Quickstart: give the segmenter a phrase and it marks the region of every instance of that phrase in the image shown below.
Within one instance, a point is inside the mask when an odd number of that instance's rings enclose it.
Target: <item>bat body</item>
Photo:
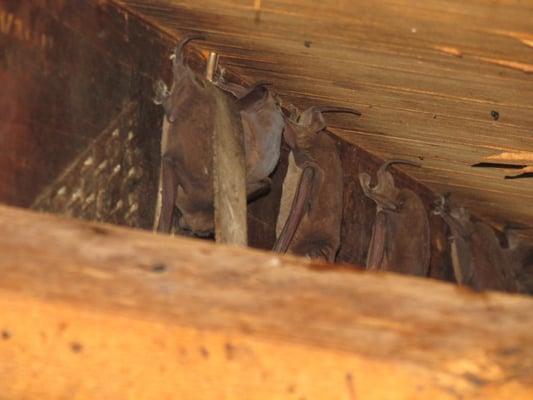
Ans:
[[[514,284],[510,284],[509,287],[516,290],[518,292],[533,294],[533,246],[529,243],[527,243],[520,239],[516,234],[516,230],[507,225],[504,230],[508,247],[503,250],[507,260],[507,264],[509,271],[508,275],[511,275]],[[515,229],[531,229],[528,227],[521,226]]]
[[[286,141],[291,149],[291,153],[294,158],[294,169],[298,175],[298,182],[288,216],[274,246],[274,251],[281,252],[287,252],[312,258],[320,258],[333,263],[340,244],[340,238],[343,203],[343,172],[340,157],[335,143],[325,130],[325,122],[321,112],[347,112],[360,115],[357,111],[348,109],[319,107],[311,107],[298,116],[296,120],[288,120],[283,134]],[[289,188],[283,187],[284,192]]]
[[[245,88],[239,85],[218,80],[215,84],[224,90],[233,94],[237,98],[236,103],[240,112],[243,128],[245,155],[247,192],[249,197],[263,188],[271,186],[269,176],[273,171],[278,163],[280,158],[281,138],[285,125],[285,120],[277,97],[273,91],[268,88],[269,84],[261,81],[249,88]]]
[[[417,165],[407,161],[393,160],[382,165],[377,172],[377,186],[371,186],[371,177],[365,173],[359,174],[359,180],[365,194],[375,202],[377,206],[376,217],[373,228],[366,264],[367,269],[374,270],[390,271],[421,276],[426,276],[428,272],[430,259],[430,233],[429,220],[423,203],[416,193],[408,189],[399,189],[395,186],[394,179],[388,168],[392,163],[402,163]]]
[[[500,243],[493,229],[482,221],[473,221],[467,210],[463,208],[451,208],[443,197],[434,212],[442,217],[449,227],[451,232],[450,247],[454,272],[458,284],[466,285],[478,290],[491,290],[514,291],[518,290],[516,275],[523,259],[523,249],[518,247],[502,248]]]
[[[163,82],[159,81],[156,87],[156,103],[162,104],[165,112],[161,153],[161,169],[162,197],[160,214],[157,226],[157,231],[170,232],[175,205],[180,211],[179,227],[201,235],[206,235],[214,231],[213,212],[212,151],[212,138],[217,111],[216,88],[210,82],[187,66],[184,61],[183,48],[190,40],[202,38],[197,36],[187,36],[176,47],[173,62],[173,82],[170,92]]]

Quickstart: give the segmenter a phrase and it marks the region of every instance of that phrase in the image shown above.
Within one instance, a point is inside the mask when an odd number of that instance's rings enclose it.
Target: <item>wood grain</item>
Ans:
[[[533,92],[532,1],[511,0],[495,2],[491,0],[453,1],[433,0],[414,2],[407,0],[382,0],[370,2],[358,0],[329,0],[318,2],[299,0],[266,0],[254,3],[250,0],[115,0],[175,36],[191,31],[207,32],[209,38],[208,45],[221,55],[221,64],[255,81],[261,79],[271,81],[286,101],[303,108],[312,104],[327,104],[355,107],[364,113],[356,122],[341,116],[332,119],[334,133],[387,159],[407,156],[423,158],[423,168],[412,175],[437,191],[451,191],[466,206],[481,216],[500,221],[517,221],[533,225],[533,210],[528,205],[533,198],[531,180],[505,180],[502,171],[474,170],[470,167],[489,155],[502,151],[532,150],[533,144]],[[490,111],[499,111],[500,118],[494,121]]]
[[[243,246],[247,246],[248,241],[247,218],[246,183],[246,170],[243,133],[243,128],[239,111],[230,97],[225,93],[213,86],[211,90],[216,106],[216,114],[212,139],[213,147],[213,193],[215,236],[216,242]]]
[[[138,113],[129,117],[137,120],[139,140],[146,151],[143,155],[143,170],[150,175],[158,174],[149,167],[156,164],[158,140],[153,131],[160,131],[161,112],[152,102],[155,72],[163,74],[168,71],[168,49],[155,33],[139,22],[126,20],[123,10],[102,3],[88,2],[77,4],[59,1],[47,2],[42,1],[24,2],[0,1],[0,105],[3,111],[0,115],[0,201],[11,205],[29,206],[40,192],[54,181],[108,126],[134,100],[139,103]],[[146,193],[147,203],[152,194]],[[152,54],[146,57],[147,47]]]
[[[339,398],[452,399],[528,399],[533,395],[533,300],[525,297],[486,293],[479,294],[447,284],[386,274],[344,273],[299,259],[108,226],[87,223],[0,206],[0,360],[0,391],[5,398],[48,399],[140,398],[233,399]]]

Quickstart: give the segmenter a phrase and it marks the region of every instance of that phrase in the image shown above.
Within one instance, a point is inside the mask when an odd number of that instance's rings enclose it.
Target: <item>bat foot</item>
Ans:
[[[306,252],[306,257],[310,259],[315,260],[327,262],[335,262],[335,255],[331,247],[327,245],[321,246],[315,246]]]
[[[271,188],[271,183],[272,183],[271,179],[267,177],[267,178],[261,180],[248,185],[247,192],[248,192],[247,196],[247,200],[249,203],[254,201],[257,199],[266,195],[270,192]]]

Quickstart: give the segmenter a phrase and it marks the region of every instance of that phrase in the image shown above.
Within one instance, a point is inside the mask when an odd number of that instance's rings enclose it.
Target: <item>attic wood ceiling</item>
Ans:
[[[404,171],[439,192],[451,191],[456,198],[473,211],[498,223],[512,221],[533,224],[533,179],[503,180],[504,175],[513,171],[475,169],[470,166],[500,151],[533,150],[533,0],[426,0],[422,1],[402,0],[379,1],[359,0],[284,1],[258,0],[159,0],[155,1],[117,0],[126,8],[152,22],[176,37],[191,31],[208,33],[208,41],[196,44],[205,49],[214,49],[221,54],[221,64],[249,78],[250,82],[261,79],[272,81],[284,100],[303,108],[315,104],[323,104],[356,107],[364,114],[358,119],[350,115],[332,115],[327,117],[334,133],[384,158],[403,158],[420,161],[423,168],[404,167]],[[491,118],[492,110],[499,112],[499,120]]]

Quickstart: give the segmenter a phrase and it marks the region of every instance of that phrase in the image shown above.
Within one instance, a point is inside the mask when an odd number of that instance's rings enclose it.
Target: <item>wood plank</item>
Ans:
[[[17,206],[29,206],[40,192],[57,177],[84,148],[107,127],[108,123],[134,98],[139,102],[143,118],[139,122],[139,134],[145,148],[153,147],[154,137],[153,132],[157,127],[161,111],[152,104],[152,76],[156,72],[165,73],[167,48],[154,32],[135,21],[127,22],[122,11],[108,5],[85,2],[78,4],[63,2],[5,2],[0,2],[0,46],[3,50],[0,54],[0,108],[4,111],[0,116],[0,201]],[[154,53],[146,58],[145,48]]]
[[[1,363],[0,391],[5,398],[47,399],[141,398],[300,399],[320,398],[475,399],[500,398],[529,399],[533,394],[533,298],[492,293],[479,294],[447,284],[388,274],[349,274],[304,260],[187,239],[179,239],[104,225],[92,224],[0,206],[0,358],[10,363]]]

